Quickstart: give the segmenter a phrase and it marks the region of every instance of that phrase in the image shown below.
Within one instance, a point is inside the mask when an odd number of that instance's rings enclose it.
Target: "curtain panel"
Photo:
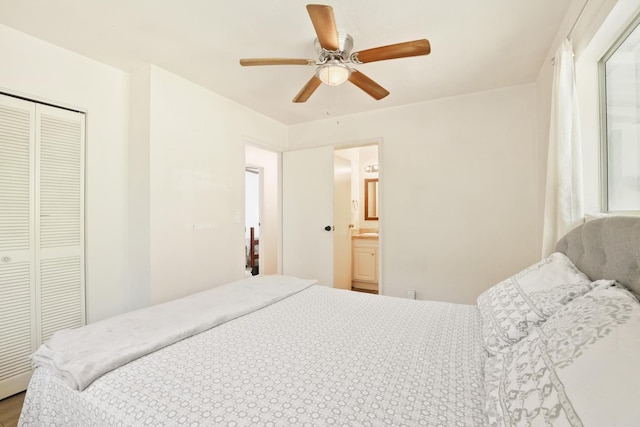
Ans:
[[[548,150],[542,256],[546,257],[554,250],[556,242],[565,234],[583,221],[584,212],[583,203],[582,160],[579,113],[575,79],[574,60],[571,42],[566,38],[557,51],[555,56],[551,114]]]

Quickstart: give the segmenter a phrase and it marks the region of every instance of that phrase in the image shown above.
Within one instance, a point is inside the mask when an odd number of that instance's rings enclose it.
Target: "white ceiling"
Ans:
[[[239,58],[264,57],[317,58],[313,45],[315,34],[303,2],[292,0],[107,0],[0,0],[0,23],[128,72],[145,64],[152,64],[185,78],[285,124],[291,124],[322,119],[329,115],[343,115],[535,81],[538,73],[571,0],[400,0],[334,0],[325,2],[333,7],[338,29],[350,33],[354,39],[354,51],[423,38],[430,40],[432,52],[429,56],[398,59],[360,65],[355,67],[392,93],[379,102],[349,83],[338,87],[321,86],[305,104],[295,104],[290,102],[315,71],[313,67],[289,66],[240,67]]]

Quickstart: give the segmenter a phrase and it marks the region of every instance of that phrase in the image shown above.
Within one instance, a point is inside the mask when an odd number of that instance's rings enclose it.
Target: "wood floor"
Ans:
[[[352,291],[361,292],[365,293],[378,294],[378,291],[376,290],[365,289],[363,288],[352,287]]]
[[[25,396],[25,392],[22,392],[10,397],[0,400],[0,427],[13,427],[17,426],[20,414]]]

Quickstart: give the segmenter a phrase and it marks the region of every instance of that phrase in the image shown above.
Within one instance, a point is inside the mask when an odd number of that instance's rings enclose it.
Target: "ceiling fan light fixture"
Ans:
[[[324,83],[331,86],[337,86],[342,84],[348,80],[352,71],[348,66],[336,60],[332,60],[319,66],[316,73],[317,77]]]

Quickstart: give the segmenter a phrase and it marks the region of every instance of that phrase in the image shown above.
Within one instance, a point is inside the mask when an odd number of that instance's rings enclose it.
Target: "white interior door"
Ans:
[[[283,153],[283,163],[282,167],[283,187],[282,201],[283,207],[283,274],[303,278],[316,279],[318,283],[327,286],[333,286],[333,189],[334,167],[334,151],[332,147],[321,147],[311,149],[287,152]],[[329,231],[324,229],[329,226]]]
[[[336,154],[334,160],[334,264],[334,287],[342,289],[351,289],[351,182],[351,161]]]

